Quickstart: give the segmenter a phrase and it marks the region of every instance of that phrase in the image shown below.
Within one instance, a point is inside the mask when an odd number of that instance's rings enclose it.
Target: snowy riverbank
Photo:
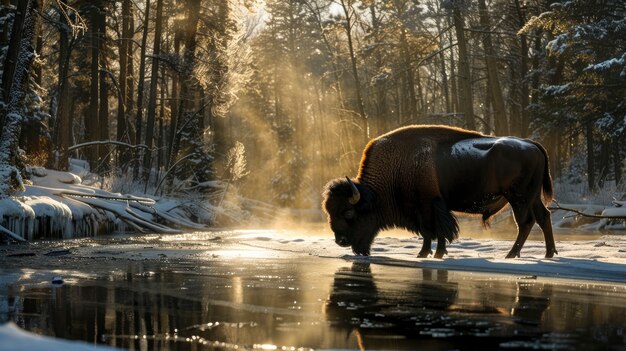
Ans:
[[[73,173],[55,171],[42,168],[32,168],[30,182],[25,185],[25,191],[8,198],[0,199],[0,231],[16,240],[61,239],[88,237],[116,232],[129,232],[178,233],[182,230],[202,230],[215,223],[218,217],[230,224],[236,222],[244,211],[226,200],[218,208],[209,200],[200,196],[172,197],[142,196],[114,193],[95,187],[82,184],[81,177]],[[221,192],[220,185],[216,183],[216,188]]]

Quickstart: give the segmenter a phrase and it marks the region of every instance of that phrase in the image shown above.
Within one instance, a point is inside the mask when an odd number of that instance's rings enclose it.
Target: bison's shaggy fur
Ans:
[[[519,230],[518,237],[507,257],[518,256],[533,224],[537,222],[544,232],[548,258],[556,253],[549,214],[541,199],[542,191],[546,202],[552,198],[552,185],[545,148],[530,140],[511,137],[498,138],[483,135],[477,132],[446,126],[410,126],[398,129],[372,140],[364,150],[358,174],[354,180],[338,179],[330,182],[325,189],[323,207],[327,214],[338,245],[351,247],[356,254],[369,254],[371,244],[380,230],[393,227],[405,228],[424,237],[424,244],[418,256],[424,257],[429,254],[432,239],[438,241],[436,257],[441,257],[446,253],[445,245],[458,237],[458,223],[451,211],[481,214],[484,224],[510,202]]]

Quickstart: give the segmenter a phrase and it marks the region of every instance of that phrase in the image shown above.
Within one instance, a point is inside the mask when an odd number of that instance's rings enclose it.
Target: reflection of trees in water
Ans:
[[[288,309],[296,301],[301,301],[302,290],[298,289],[278,289],[275,282],[276,277],[271,270],[255,264],[256,271],[242,267],[232,268],[198,269],[176,266],[182,271],[160,270],[152,265],[145,265],[139,262],[126,265],[122,264],[118,269],[92,282],[84,281],[79,285],[66,284],[55,289],[48,285],[29,287],[26,291],[9,287],[7,297],[0,296],[0,305],[5,298],[11,305],[7,318],[14,321],[22,328],[42,334],[61,338],[82,340],[126,348],[156,350],[162,349],[181,350],[199,348],[201,341],[222,341],[233,345],[272,340],[279,322],[287,324],[301,320],[296,309]],[[297,272],[288,271],[284,274],[291,280],[300,279]],[[192,336],[201,337],[192,343],[183,339]],[[300,283],[282,281],[287,286],[296,286]],[[266,310],[255,306],[269,306]],[[175,335],[182,339],[174,340]],[[300,334],[300,340],[306,337]]]

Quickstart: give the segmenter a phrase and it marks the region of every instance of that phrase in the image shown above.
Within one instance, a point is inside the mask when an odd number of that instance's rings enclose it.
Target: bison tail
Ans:
[[[553,198],[553,184],[552,179],[550,173],[549,160],[547,152],[542,145],[538,143],[533,141],[532,143],[543,152],[545,162],[543,178],[543,192],[545,204],[551,202]]]
[[[445,203],[442,198],[438,198],[433,201],[434,230],[437,238],[445,238],[448,242],[452,242],[454,240],[458,238],[459,226],[456,218],[448,209]]]

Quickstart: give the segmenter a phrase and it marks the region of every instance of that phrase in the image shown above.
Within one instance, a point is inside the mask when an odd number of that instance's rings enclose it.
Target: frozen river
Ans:
[[[12,321],[22,328],[40,334],[135,350],[216,350],[401,349],[405,350],[474,349],[622,349],[626,347],[626,283],[566,278],[540,274],[514,272],[507,274],[438,268],[436,260],[424,260],[429,264],[415,266],[394,264],[376,258],[364,259],[334,253],[335,247],[328,247],[329,253],[316,253],[333,240],[328,237],[306,237],[263,230],[262,234],[219,232],[164,236],[118,237],[35,244],[30,247],[1,247],[0,322]],[[298,245],[308,246],[309,252],[297,249]],[[54,277],[62,278],[63,283],[53,283]],[[394,246],[390,238],[382,246]]]

